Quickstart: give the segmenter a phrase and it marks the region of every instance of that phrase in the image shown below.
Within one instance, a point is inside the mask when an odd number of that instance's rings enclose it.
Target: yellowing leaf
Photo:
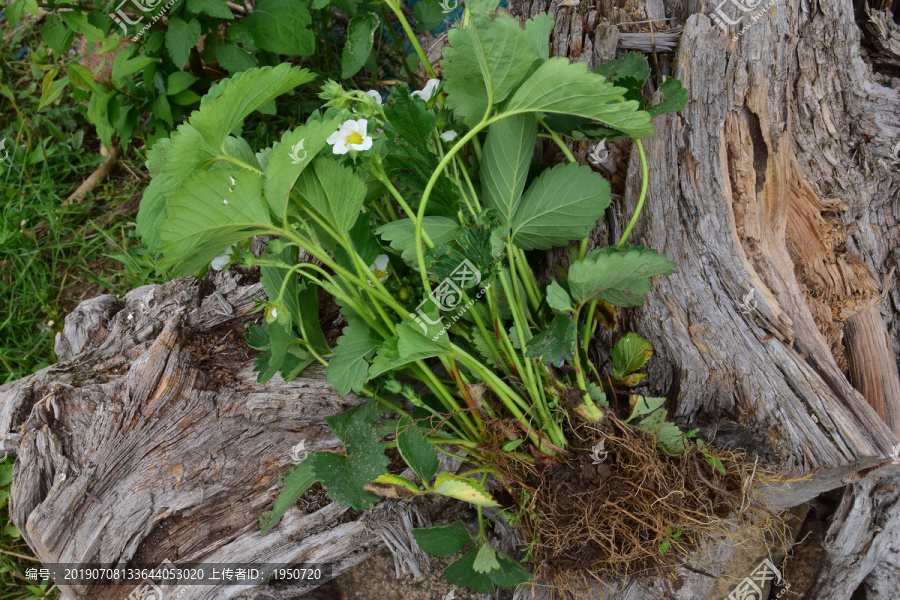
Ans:
[[[499,506],[485,490],[483,486],[474,480],[447,473],[441,473],[436,479],[433,491],[438,494],[450,497],[483,507],[490,506]]]

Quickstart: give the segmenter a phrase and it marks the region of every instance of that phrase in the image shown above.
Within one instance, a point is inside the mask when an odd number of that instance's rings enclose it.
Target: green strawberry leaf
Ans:
[[[571,163],[557,165],[543,172],[531,185],[521,200],[510,223],[511,235],[515,244],[525,250],[539,249],[544,250],[564,245],[570,241],[584,238],[592,230],[610,202],[609,187],[605,179],[586,166]]]
[[[473,565],[473,570],[478,573],[487,573],[499,569],[500,565],[497,559],[497,554],[495,550],[489,543],[485,542],[478,549]]]
[[[602,299],[616,306],[640,306],[643,302],[643,297],[650,289],[650,278],[656,275],[673,273],[675,263],[667,260],[665,256],[643,247],[613,246],[593,251],[583,259],[572,263],[569,270],[568,282],[571,296],[578,305],[596,299]]]
[[[439,465],[437,453],[420,428],[412,423],[408,417],[403,417],[398,421],[396,433],[397,437],[397,446],[402,458],[416,474],[423,484],[427,484],[437,472]]]
[[[461,477],[447,472],[438,475],[433,486],[433,492],[441,495],[450,497],[484,507],[499,506],[486,491],[482,485],[473,479]]]
[[[422,550],[433,556],[450,556],[458,552],[472,541],[471,535],[462,521],[457,521],[450,525],[413,529],[413,535]]]
[[[275,527],[289,508],[314,484],[316,480],[309,465],[302,463],[295,466],[286,474],[280,478],[279,483],[283,482],[284,488],[279,494],[272,511],[264,513],[259,520],[261,533],[265,534]]]
[[[623,100],[626,90],[612,85],[601,76],[586,71],[586,64],[581,62],[570,64],[566,58],[555,57],[546,61],[520,85],[505,106],[504,113],[538,112],[566,114],[599,121],[632,137],[646,137],[652,135],[654,131],[647,113],[639,110],[639,102]]]
[[[280,141],[274,145],[265,173],[265,196],[273,215],[277,218],[282,219],[288,206],[289,195],[300,175],[326,145],[326,140],[339,126],[338,119],[319,121],[311,121],[306,125],[284,133]]]
[[[221,169],[212,171],[198,171],[189,176],[168,199],[165,218],[159,225],[160,249],[164,256],[159,265],[160,269],[173,267],[177,275],[196,274],[230,245],[254,235],[271,233],[271,221],[261,196],[262,181],[259,177],[247,171],[233,171]]]
[[[367,375],[369,365],[366,359],[375,351],[376,347],[370,336],[370,329],[362,319],[349,319],[348,325],[343,330],[342,335],[338,340],[332,357],[326,369],[326,379],[333,384],[337,393],[343,396],[353,391],[359,394],[369,377]]]
[[[474,565],[478,552],[478,548],[474,548],[446,568],[443,572],[444,579],[451,584],[469,588],[477,593],[494,595],[494,586],[491,579],[488,575],[474,571]]]
[[[365,490],[364,486],[387,473],[386,468],[389,462],[375,429],[375,423],[379,414],[378,404],[370,400],[341,414],[324,418],[334,434],[346,445],[346,455],[340,455],[328,452],[316,452],[309,455],[304,464],[308,463],[314,475],[326,489],[330,498],[343,505],[358,510],[366,509],[378,500],[377,496]]]
[[[527,342],[526,356],[530,358],[539,359],[546,364],[552,364],[557,367],[561,367],[564,362],[572,362],[576,351],[577,339],[577,327],[570,315],[556,313],[548,327],[533,337]]]
[[[533,61],[534,52],[528,35],[515,20],[503,13],[495,19],[473,15],[470,28],[452,28],[448,33],[449,46],[444,48],[441,64],[443,70],[444,88],[448,95],[447,104],[470,128],[479,122],[492,105],[504,101],[527,73]]]
[[[613,362],[615,373],[618,377],[623,377],[632,373],[639,369],[649,360],[652,355],[653,349],[652,345],[645,339],[633,333],[629,333],[618,341],[613,348],[611,352],[611,357]]]

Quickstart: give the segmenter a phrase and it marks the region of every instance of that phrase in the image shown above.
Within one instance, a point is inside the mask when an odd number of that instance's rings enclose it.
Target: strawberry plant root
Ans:
[[[600,422],[575,425],[570,457],[561,461],[539,461],[523,473],[521,463],[501,465],[507,489],[518,495],[521,517],[517,522],[521,539],[532,541],[530,550],[539,579],[560,590],[572,590],[590,582],[644,574],[674,576],[674,566],[682,563],[706,541],[726,539],[737,545],[752,539],[783,540],[784,523],[753,491],[753,481],[761,475],[770,476],[742,453],[707,447],[707,455],[692,444],[681,456],[671,457],[661,453],[653,435],[627,425],[611,414]]]

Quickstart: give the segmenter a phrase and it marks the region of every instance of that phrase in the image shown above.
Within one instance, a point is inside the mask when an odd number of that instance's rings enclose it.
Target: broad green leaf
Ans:
[[[243,72],[232,78],[221,82],[205,96],[200,110],[192,114],[189,123],[216,151],[231,131],[247,116],[277,97],[302,84],[312,81],[316,77],[307,70],[283,63],[275,67],[264,67]],[[173,135],[173,151],[176,145]]]
[[[507,224],[513,222],[525,185],[537,136],[537,120],[532,114],[522,114],[500,120],[489,127],[482,158],[480,175],[484,200],[487,207],[496,210],[502,223]]]
[[[420,0],[413,8],[413,13],[416,23],[416,28],[421,32],[428,31],[435,28],[442,23],[447,16],[441,3],[441,0]],[[445,4],[449,5],[449,0],[444,0]]]
[[[646,56],[637,52],[629,52],[625,57],[618,59],[613,59],[597,65],[592,71],[597,74],[601,75],[609,80],[615,80],[619,78],[633,78],[639,82],[641,88],[650,74],[650,70],[648,60]]]
[[[665,454],[672,456],[679,456],[685,452],[687,442],[684,434],[678,426],[673,423],[667,421],[662,425],[657,434],[658,444]]]
[[[435,481],[433,488],[434,493],[441,495],[450,497],[479,506],[486,507],[498,505],[485,490],[483,486],[473,479],[461,477],[447,472],[438,475]]]
[[[368,377],[371,379],[415,361],[438,356],[449,352],[449,348],[446,344],[446,340],[440,340],[436,341],[426,337],[419,326],[410,320],[404,320],[396,329],[397,335],[381,344],[369,370]]]
[[[540,359],[542,362],[552,364],[557,367],[561,367],[564,362],[572,362],[576,351],[577,339],[577,326],[569,315],[556,313],[548,327],[533,337],[527,342],[526,354],[529,358]]]
[[[300,56],[311,56],[315,49],[315,36],[308,26],[311,24],[311,17],[305,3],[288,0],[259,0],[253,12],[242,20],[241,24],[252,34],[255,45],[272,53]]]
[[[632,410],[632,412],[626,422],[630,421],[634,418],[652,413],[661,407],[665,402],[665,398],[653,397],[638,396],[637,400]]]
[[[306,125],[284,133],[280,141],[274,145],[265,173],[265,196],[273,215],[282,220],[288,205],[289,195],[296,181],[306,166],[310,164],[326,144],[326,139],[339,127],[339,122],[336,120],[312,121]]]
[[[338,340],[332,357],[326,369],[326,379],[334,385],[335,389],[341,397],[353,391],[359,393],[369,378],[366,374],[370,366],[366,360],[377,348],[370,338],[369,327],[361,319],[352,319],[343,330],[342,335]]]
[[[472,541],[471,535],[462,521],[457,521],[450,525],[413,529],[413,535],[422,550],[433,556],[449,556],[455,554]]]
[[[316,480],[309,465],[302,463],[293,467],[284,478],[284,487],[276,500],[273,510],[263,514],[260,520],[261,533],[267,533],[276,526],[285,513],[313,484]]]
[[[488,573],[491,580],[498,586],[508,588],[514,588],[531,580],[531,574],[522,567],[520,563],[514,560],[502,552],[497,552],[497,556],[499,564],[499,568]]]
[[[408,262],[416,261],[415,242],[415,225],[411,220],[404,218],[403,219],[389,223],[378,228],[375,232],[388,242],[391,248],[401,252],[401,257]],[[458,222],[450,218],[437,216],[428,216],[423,219],[423,229],[430,237],[433,242],[437,245],[453,240],[459,227]]]
[[[579,62],[570,64],[566,58],[554,57],[546,61],[519,86],[504,108],[504,113],[537,112],[569,114],[599,121],[634,137],[645,137],[654,134],[648,113],[638,110],[639,104],[634,101],[624,101],[625,90],[609,83],[601,76],[586,71],[586,63]]]
[[[171,101],[176,104],[182,106],[186,106],[195,104],[201,100],[201,97],[195,92],[188,89],[171,96]]]
[[[165,218],[160,225],[159,232],[161,240],[160,249],[165,255],[160,264],[161,269],[174,267],[176,274],[195,274],[230,245],[254,235],[270,233],[271,220],[261,197],[262,180],[248,171],[223,170],[198,171],[186,179],[168,199]],[[235,181],[232,188],[231,180],[232,176]]]
[[[592,230],[610,202],[609,187],[605,179],[586,166],[570,163],[557,165],[543,172],[529,187],[516,210],[510,225],[513,242],[523,250],[544,250],[563,245],[570,241],[584,238]]]
[[[356,16],[351,19],[348,27],[347,40],[343,49],[341,62],[342,78],[349,78],[355,76],[363,66],[372,51],[374,33],[379,25],[379,18],[373,13],[367,12]]]
[[[547,286],[546,290],[547,304],[556,311],[565,312],[573,310],[571,299],[566,291],[559,283],[554,280]]]
[[[227,5],[225,0],[187,0],[187,7],[190,12],[195,13],[202,13],[217,18],[229,20],[233,20],[234,16],[231,10]]]
[[[64,76],[56,80],[53,79],[56,69],[46,74],[43,80],[42,91],[41,97],[37,109],[39,111],[55,102],[61,95],[65,87],[69,82],[69,76]]]
[[[453,28],[448,33],[449,46],[444,48],[441,64],[443,69],[444,89],[448,93],[447,105],[455,111],[469,127],[473,126],[481,120],[492,105],[504,101],[527,73],[533,61],[533,53],[529,37],[516,21],[503,13],[493,20],[485,17],[472,17],[470,29]]]
[[[52,50],[54,58],[58,60],[66,51],[72,43],[74,36],[74,31],[62,25],[59,18],[53,15],[48,15],[40,32],[40,39]],[[15,22],[15,19],[10,22]]]
[[[168,75],[166,86],[166,95],[175,95],[187,89],[200,78],[182,71],[177,71]]]
[[[465,5],[472,15],[479,16],[490,15],[499,7],[500,0],[466,0]]]
[[[618,341],[614,346],[611,352],[611,357],[616,373],[621,376],[625,376],[638,370],[649,360],[652,355],[653,347],[648,341],[634,333],[629,333]]]
[[[79,10],[73,10],[69,12],[61,12],[60,17],[73,32],[83,35],[88,42],[106,41],[106,34],[100,29],[89,22],[86,14]]]
[[[494,548],[488,542],[484,542],[478,549],[473,565],[473,570],[479,573],[487,573],[499,569],[500,565],[497,559],[497,554]]]
[[[571,296],[578,305],[594,299],[601,298],[616,306],[640,306],[643,302],[643,297],[650,289],[650,278],[656,275],[673,273],[675,263],[667,260],[665,256],[643,247],[613,247],[593,250],[585,259],[574,262],[570,267],[568,281]]]
[[[646,110],[651,116],[651,118],[663,113],[673,113],[682,111],[685,107],[688,100],[688,91],[682,87],[681,83],[678,79],[669,78],[660,86],[659,90],[665,97],[663,101],[656,105],[649,106]]]
[[[424,493],[414,482],[401,476],[393,474],[383,474],[378,477],[372,482],[366,485],[364,489],[382,497],[407,499]]]
[[[216,51],[216,59],[222,67],[226,69],[231,74],[236,74],[251,69],[257,65],[257,61],[253,54],[242,48],[236,44],[222,44]]]
[[[492,581],[488,575],[476,572],[473,567],[478,552],[478,548],[474,548],[468,552],[449,566],[443,571],[443,575],[446,581],[455,585],[466,587],[480,594],[494,594],[494,586]]]
[[[165,41],[168,53],[177,68],[182,71],[188,60],[192,48],[196,46],[199,41],[201,30],[199,22],[194,18],[188,22],[176,17],[168,18]]]
[[[534,54],[535,59],[541,60],[545,60],[549,58],[549,46],[551,34],[554,26],[554,18],[552,14],[548,13],[541,13],[526,21],[525,26],[525,30],[528,35]]]
[[[416,474],[423,484],[427,484],[437,472],[439,465],[437,453],[420,428],[412,423],[408,417],[403,417],[398,421],[396,433],[397,437],[397,446],[402,458]]]
[[[352,247],[363,263],[371,268],[377,259],[383,252],[370,224],[371,213],[362,213],[348,233]],[[335,249],[335,258],[339,265],[351,271],[355,271],[354,264],[347,250],[343,246]]]
[[[74,86],[96,93],[97,91],[97,86],[92,73],[89,69],[79,64],[73,63],[68,66],[68,75],[71,82]]]
[[[324,220],[328,225],[338,233],[350,230],[358,218],[366,193],[365,185],[352,168],[340,166],[335,160],[320,155],[313,163],[313,167],[302,172],[296,184],[296,188],[299,194]]]
[[[379,413],[377,406],[373,401],[368,401],[344,413],[326,418],[326,422],[338,438],[346,445],[346,455],[340,455],[327,452],[316,452],[309,455],[306,461],[310,466],[315,476],[327,490],[329,497],[341,504],[357,510],[365,509],[378,500],[377,496],[365,490],[364,486],[387,472],[386,468],[389,463],[388,457],[384,455],[384,449],[375,430],[375,422]]]
[[[152,114],[157,118],[167,123],[171,127],[173,124],[173,118],[171,108],[165,95],[161,95],[157,97],[152,106]]]

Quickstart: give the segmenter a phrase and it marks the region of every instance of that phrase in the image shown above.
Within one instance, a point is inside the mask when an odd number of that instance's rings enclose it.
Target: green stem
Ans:
[[[557,146],[561,151],[570,163],[576,163],[577,161],[572,153],[558,134],[554,131],[542,120],[538,119],[539,124],[547,131],[547,137],[554,141]]]
[[[415,50],[426,72],[430,78],[437,78],[435,72],[430,64],[424,51],[402,10],[400,2],[392,0],[386,0],[386,4],[394,13],[397,17],[408,37],[411,44]]]
[[[638,150],[639,156],[641,161],[642,183],[639,199],[634,213],[627,227],[623,233],[618,243],[618,246],[623,245],[634,227],[641,212],[645,201],[649,182],[649,176],[648,167],[644,150],[640,139],[635,138],[634,141]]]

